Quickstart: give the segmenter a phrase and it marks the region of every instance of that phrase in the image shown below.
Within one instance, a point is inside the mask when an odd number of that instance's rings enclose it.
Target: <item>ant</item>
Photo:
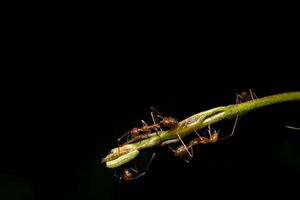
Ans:
[[[171,129],[177,127],[179,122],[174,118],[169,116],[165,117],[153,107],[151,107],[149,108],[153,111],[151,111],[151,115],[154,122],[153,126],[154,125],[157,124],[161,127],[162,126],[168,129]]]
[[[217,141],[226,139],[230,137],[234,134],[238,119],[238,117],[236,117],[235,122],[234,124],[231,132],[230,135],[226,136],[222,138],[219,138],[219,132],[215,130],[214,130],[212,134],[210,125],[209,124],[208,129],[209,137],[200,136],[196,130],[193,131],[198,135],[198,137],[191,140],[188,146],[185,145],[185,144],[179,135],[178,136],[182,144],[174,150],[169,145],[169,147],[173,152],[175,156],[185,157],[187,154],[191,157],[189,158],[193,158],[193,146],[203,144],[216,143]],[[187,162],[189,162],[189,160],[185,159],[183,159]]]
[[[131,139],[135,138],[140,135],[147,135],[152,133],[155,132],[157,133],[159,130],[162,131],[162,127],[169,129],[173,128],[178,126],[178,122],[175,118],[171,117],[165,117],[160,113],[153,107],[150,107],[151,111],[151,115],[153,123],[152,125],[148,125],[144,120],[141,120],[142,124],[143,124],[142,128],[138,128],[136,127],[132,128],[129,132],[126,133],[118,139],[118,142],[120,142],[122,138],[126,136],[127,134],[127,141],[128,141],[130,136],[130,140]]]
[[[222,140],[226,139],[230,137],[234,134],[238,119],[238,115],[237,115],[230,135],[226,136],[222,138],[219,138],[219,134],[215,129],[213,133],[211,133],[211,129],[209,125],[209,129],[208,131],[209,135],[209,138],[200,136],[195,129],[194,131],[198,136],[198,137],[190,141],[189,145],[187,147],[179,135],[178,136],[178,137],[182,144],[174,150],[169,145],[169,147],[173,152],[175,156],[185,157],[188,154],[192,159],[193,155],[193,146],[197,145],[202,144],[216,143],[218,140]],[[240,103],[252,100],[253,100],[258,97],[257,96],[250,88],[248,92],[244,91],[240,93],[236,93],[236,104]],[[187,162],[189,161],[185,159],[186,163]]]
[[[211,129],[209,125],[208,134],[209,132],[209,137],[200,136],[197,132],[197,131],[194,130],[198,137],[191,140],[188,146],[187,147],[179,136],[179,138],[182,143],[182,145],[181,145],[175,149],[175,150],[170,147],[169,147],[173,152],[175,156],[185,157],[187,154],[191,157],[189,158],[193,158],[193,146],[203,144],[215,143],[219,140],[219,134],[215,129],[213,133],[211,133]],[[185,159],[183,159],[187,162],[189,162],[189,160]]]
[[[144,172],[140,174],[138,174],[138,171],[136,167],[135,168],[135,169],[131,167],[128,167],[124,169],[122,174],[120,176],[116,175],[116,173],[113,175],[116,176],[119,180],[121,182],[126,182],[134,180],[139,178],[145,175],[146,174],[155,155],[155,153],[153,153],[151,159],[150,157],[150,161],[148,163]]]
[[[250,88],[249,91],[243,91],[240,93],[236,93],[236,102],[237,104],[240,103],[256,99],[257,97],[257,96]]]

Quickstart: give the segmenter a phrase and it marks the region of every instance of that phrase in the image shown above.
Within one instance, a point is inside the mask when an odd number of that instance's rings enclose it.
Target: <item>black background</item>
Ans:
[[[300,87],[298,74],[295,68],[300,65],[297,56],[293,49],[296,42],[292,34],[294,30],[286,28],[290,37],[276,35],[276,27],[271,28],[262,26],[252,29],[246,26],[234,32],[230,27],[221,33],[216,30],[207,29],[200,31],[187,27],[179,29],[167,27],[146,26],[138,30],[112,22],[114,29],[106,25],[99,29],[88,25],[75,34],[71,31],[64,31],[65,27],[46,35],[44,29],[34,36],[35,44],[29,43],[27,35],[23,38],[15,37],[15,46],[8,50],[10,71],[4,73],[2,113],[0,185],[0,199],[116,199],[165,198],[184,197],[188,199],[194,196],[201,198],[221,194],[225,197],[239,197],[239,192],[249,195],[286,193],[292,195],[295,190],[293,181],[298,181],[300,177],[300,135],[297,131],[285,129],[286,125],[299,126],[299,103],[293,102],[276,105],[253,112],[240,119],[235,136],[220,143],[197,148],[195,158],[188,164],[179,158],[175,158],[167,148],[156,149],[157,154],[146,176],[129,183],[119,183],[110,170],[99,162],[117,144],[116,139],[133,127],[139,125],[142,118],[150,123],[149,107],[153,106],[166,115],[171,115],[181,120],[195,113],[221,105],[227,105],[235,102],[235,93],[251,88],[260,97],[288,91],[299,91]],[[13,69],[13,65],[33,66],[37,68]],[[226,132],[230,130],[231,120],[220,130]]]

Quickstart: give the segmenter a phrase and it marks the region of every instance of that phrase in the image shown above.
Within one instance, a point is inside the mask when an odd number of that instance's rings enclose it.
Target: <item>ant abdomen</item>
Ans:
[[[171,117],[164,117],[160,123],[164,126],[168,128],[173,128],[177,126],[178,126],[178,122],[175,118]]]
[[[174,155],[177,156],[183,157],[184,156],[187,154],[187,151],[185,146],[182,145],[177,148],[176,149],[174,152]]]

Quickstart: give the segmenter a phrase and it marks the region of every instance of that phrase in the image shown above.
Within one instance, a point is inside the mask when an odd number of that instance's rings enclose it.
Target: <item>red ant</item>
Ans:
[[[153,126],[154,124],[158,124],[161,127],[162,124],[165,128],[170,129],[177,127],[179,122],[174,118],[169,116],[165,117],[160,113],[153,107],[150,107],[152,111],[151,110],[151,115],[154,122]]]
[[[208,132],[209,134],[209,138],[200,136],[195,130],[195,132],[198,136],[198,138],[196,138],[191,141],[190,142],[188,146],[187,147],[181,138],[179,134],[178,137],[182,144],[178,147],[175,150],[170,147],[169,148],[173,151],[175,156],[179,156],[182,157],[188,154],[192,159],[193,155],[193,146],[197,145],[202,144],[216,143],[219,140],[224,140],[233,135],[237,124],[238,118],[238,116],[237,116],[234,123],[231,134],[225,137],[221,138],[219,138],[219,134],[215,129],[213,133],[211,133],[210,125],[209,128]],[[236,103],[239,103],[248,101],[253,100],[257,97],[255,93],[250,89],[249,88],[249,92],[244,91],[240,93],[236,93]],[[188,162],[189,161],[185,159],[185,161],[187,161]]]
[[[240,103],[256,99],[257,97],[257,96],[250,88],[248,93],[248,91],[243,91],[240,93],[236,93],[236,102],[237,104]]]
[[[138,170],[131,167],[127,168],[126,167],[120,176],[117,176],[115,173],[114,175],[118,178],[120,182],[126,182],[134,180],[139,178],[145,175],[146,174],[155,155],[155,153],[153,153],[151,158],[146,167],[145,171],[143,173],[139,174],[138,175]]]
[[[175,156],[185,157],[187,154],[191,157],[189,158],[193,158],[193,146],[203,144],[216,143],[217,141],[226,139],[230,137],[234,134],[236,126],[238,119],[238,117],[236,117],[236,119],[232,129],[231,134],[222,138],[219,138],[219,134],[218,131],[214,130],[212,134],[211,131],[210,124],[208,127],[209,139],[208,137],[204,137],[199,135],[195,129],[194,131],[198,136],[199,137],[192,139],[187,147],[179,135],[178,136],[178,137],[182,144],[174,150],[169,145],[169,148],[173,151]],[[189,160],[185,159],[183,159],[187,162],[189,162]]]
[[[195,132],[198,136],[199,137],[192,139],[187,147],[179,136],[179,138],[182,143],[182,145],[181,145],[175,149],[175,150],[170,147],[169,148],[173,151],[175,156],[185,157],[187,154],[192,158],[193,158],[193,146],[203,144],[216,143],[219,139],[219,134],[215,129],[213,133],[211,133],[210,125],[209,127],[209,131],[208,129],[209,137],[210,138],[201,136],[195,131]],[[186,162],[190,162],[188,160],[184,159]]]
[[[157,111],[154,107],[151,107],[151,114],[150,112],[153,122],[153,124],[152,125],[148,125],[145,121],[141,120],[143,125],[142,128],[136,128],[138,127],[133,128],[118,139],[119,142],[123,137],[127,135],[127,141],[129,140],[129,136],[131,139],[143,134],[147,135],[152,133],[155,132],[162,131],[162,129],[160,128],[164,127],[168,129],[174,128],[174,127],[178,126],[178,122],[175,118],[171,117],[163,117],[163,115]]]

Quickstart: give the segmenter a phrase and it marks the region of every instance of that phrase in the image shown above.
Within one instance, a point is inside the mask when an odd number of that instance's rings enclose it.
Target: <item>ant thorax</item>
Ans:
[[[218,131],[215,130],[214,129],[212,133],[209,125],[209,131],[208,129],[209,137],[205,136],[200,136],[200,135],[195,129],[195,133],[196,133],[198,137],[195,138],[190,141],[188,145],[185,144],[179,135],[178,136],[182,144],[183,145],[178,146],[175,150],[173,149],[169,146],[169,147],[173,152],[175,156],[177,156],[181,157],[187,162],[189,162],[192,157],[193,159],[193,147],[197,145],[206,144],[216,143],[219,139],[219,135]],[[189,157],[187,158],[186,156],[188,155]]]

